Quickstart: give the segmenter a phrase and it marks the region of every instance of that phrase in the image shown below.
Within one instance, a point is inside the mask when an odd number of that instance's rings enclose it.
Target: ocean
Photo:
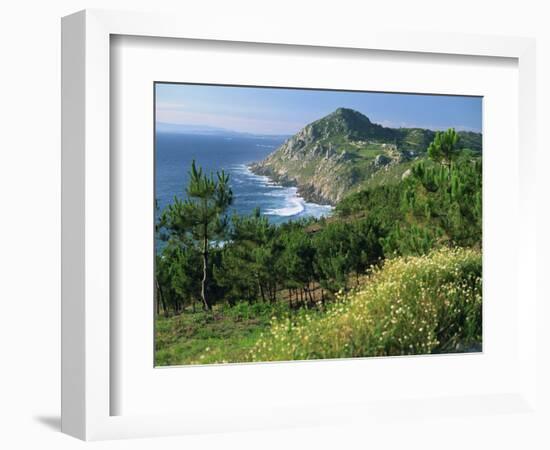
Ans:
[[[277,224],[296,219],[310,217],[317,218],[330,215],[333,207],[307,202],[299,196],[295,187],[284,187],[263,176],[255,175],[247,168],[247,164],[262,160],[283,143],[284,137],[241,136],[237,135],[208,135],[165,133],[156,133],[156,175],[156,197],[160,211],[173,201],[175,195],[185,199],[185,190],[189,177],[188,173],[193,159],[208,173],[223,170],[229,175],[234,199],[229,211],[230,215],[234,213],[245,215],[252,213],[256,207],[260,207],[260,213],[268,217],[271,223]]]

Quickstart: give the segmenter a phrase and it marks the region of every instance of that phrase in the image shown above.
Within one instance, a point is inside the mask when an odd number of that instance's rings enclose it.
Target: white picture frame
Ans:
[[[442,416],[468,416],[497,414],[504,410],[534,417],[543,406],[537,400],[537,314],[537,304],[535,271],[536,235],[530,231],[536,228],[536,209],[533,179],[535,171],[535,44],[533,39],[442,34],[395,33],[373,31],[328,35],[322,30],[285,30],[255,27],[234,29],[228,24],[211,29],[193,18],[167,15],[88,10],[63,18],[62,25],[62,393],[62,431],[85,440],[158,436],[202,432],[247,430],[276,427],[318,424],[382,417],[386,420],[408,420],[427,408],[436,407]],[[518,60],[518,91],[519,179],[517,191],[519,220],[517,242],[517,285],[521,290],[521,300],[518,304],[517,330],[520,366],[515,388],[498,394],[411,399],[405,396],[386,402],[379,399],[368,402],[332,404],[329,411],[313,404],[278,406],[276,410],[243,411],[236,405],[217,405],[219,413],[207,418],[203,415],[189,413],[112,415],[111,399],[115,386],[111,377],[111,338],[117,323],[112,323],[110,306],[111,284],[111,185],[116,174],[111,171],[110,162],[111,133],[110,110],[112,101],[110,88],[111,40],[112,35],[170,38],[243,43],[296,45],[304,48],[363,49],[387,52],[407,52],[413,56],[437,54],[507,58]],[[396,400],[406,407],[395,414]]]

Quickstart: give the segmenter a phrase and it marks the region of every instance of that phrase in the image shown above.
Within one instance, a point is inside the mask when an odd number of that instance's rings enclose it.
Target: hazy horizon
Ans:
[[[157,83],[155,87],[156,93],[156,124],[191,129],[206,129],[260,135],[293,135],[308,124],[329,114],[340,107],[357,110],[374,122],[390,128],[421,128],[435,130],[454,128],[458,131],[482,132],[482,97],[423,94],[408,94],[280,88],[246,87],[188,84]]]

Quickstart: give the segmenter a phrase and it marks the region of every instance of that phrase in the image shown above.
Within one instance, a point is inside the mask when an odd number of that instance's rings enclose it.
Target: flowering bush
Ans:
[[[361,288],[345,295],[339,294],[336,302],[319,311],[303,311],[296,317],[280,319],[274,318],[269,331],[261,335],[248,354],[248,361],[263,361],[420,354],[473,351],[481,349],[482,329],[482,264],[480,251],[475,249],[443,248],[423,256],[399,257],[387,260],[382,268],[373,268],[372,273]]]

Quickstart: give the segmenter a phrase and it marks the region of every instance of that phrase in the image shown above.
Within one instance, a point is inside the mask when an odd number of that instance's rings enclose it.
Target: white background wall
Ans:
[[[438,0],[316,1],[220,1],[66,0],[49,1],[13,0],[0,6],[0,197],[2,209],[0,224],[0,299],[3,307],[0,313],[0,448],[82,448],[85,444],[59,433],[60,281],[60,17],[83,8],[127,9],[148,11],[174,10],[193,15],[207,24],[213,14],[238,25],[249,20],[276,23],[283,27],[325,26],[328,34],[347,27],[366,28],[374,25],[413,30],[469,32],[473,33],[530,36],[538,38],[538,114],[540,231],[550,229],[548,175],[550,164],[547,135],[550,122],[550,13],[544,9],[545,1],[464,0],[454,2]],[[423,440],[409,441],[409,448],[536,448],[549,448],[535,438],[534,424],[517,427],[512,417],[497,435],[483,435],[484,423],[491,418],[464,420],[455,435],[444,439],[436,433],[438,421],[413,423],[378,431],[376,443],[371,440],[374,430],[341,428],[289,430],[237,434],[94,443],[94,448],[147,448],[164,446],[168,448],[297,448],[302,447],[335,448],[393,448],[412,430],[425,429]],[[539,238],[541,254],[550,249],[547,234],[541,232]],[[539,274],[546,275],[549,267],[540,255]],[[548,360],[542,362],[548,376]]]

